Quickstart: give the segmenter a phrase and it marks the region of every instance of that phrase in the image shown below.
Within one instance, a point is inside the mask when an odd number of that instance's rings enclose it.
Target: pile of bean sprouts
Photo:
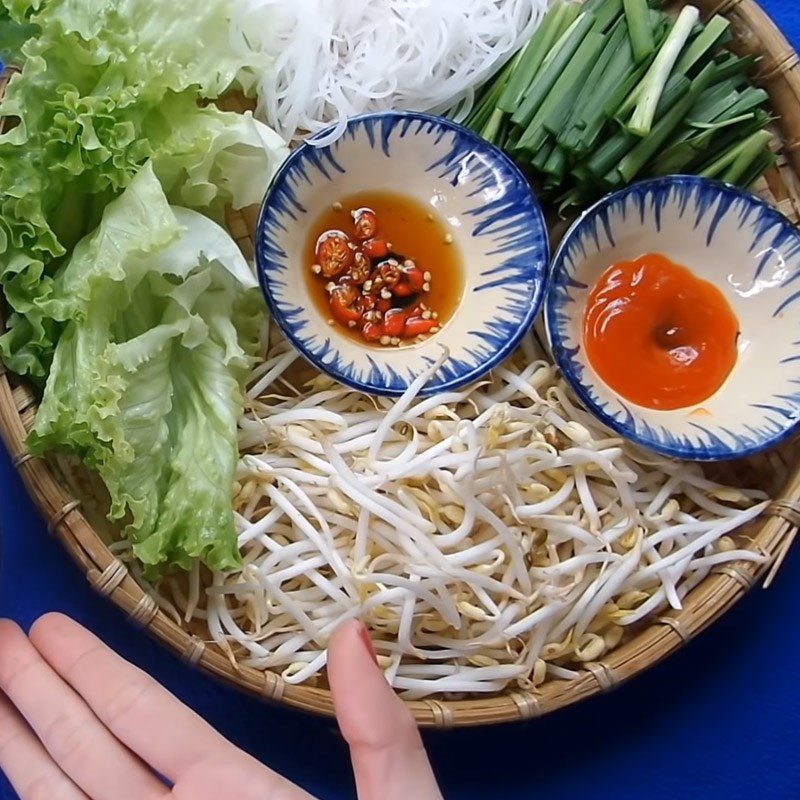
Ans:
[[[236,51],[264,54],[270,64],[258,78],[258,116],[290,141],[305,133],[315,133],[335,122],[337,127],[330,135],[317,141],[321,145],[335,140],[343,133],[348,117],[366,112],[393,109],[441,113],[461,103],[461,115],[466,115],[472,105],[475,89],[492,76],[529,37],[547,11],[547,0],[309,0],[238,0],[231,20],[231,41]]]
[[[401,399],[376,398],[356,392],[314,372],[274,330],[266,358],[254,371],[242,420],[235,504],[243,566],[237,572],[213,575],[203,593],[198,569],[185,593],[172,581],[172,600],[164,599],[164,586],[152,590],[188,618],[204,621],[213,639],[239,663],[279,672],[289,683],[319,682],[325,665],[327,639],[342,621],[360,617],[371,631],[380,663],[390,683],[407,698],[499,692],[511,684],[530,690],[548,677],[573,678],[581,663],[594,661],[618,645],[631,625],[668,606],[680,609],[682,600],[715,566],[734,559],[760,560],[730,535],[761,512],[764,493],[724,486],[708,479],[698,465],[665,460],[614,437],[573,401],[552,364],[545,359],[532,336],[490,379],[460,390],[423,398],[420,391],[439,366],[420,376]]]

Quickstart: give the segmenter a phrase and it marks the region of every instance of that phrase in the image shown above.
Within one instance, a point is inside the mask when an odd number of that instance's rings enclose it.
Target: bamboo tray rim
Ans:
[[[766,586],[774,578],[800,527],[800,449],[794,450],[788,479],[779,498],[773,501],[760,519],[760,525],[752,537],[752,548],[766,557],[764,563],[736,562],[720,566],[688,595],[682,612],[668,611],[656,617],[634,637],[601,660],[587,664],[575,680],[549,680],[535,691],[513,691],[488,697],[452,701],[431,699],[407,702],[419,725],[443,728],[478,725],[530,719],[616,687],[667,657],[705,629],[763,578]],[[69,493],[48,461],[31,455],[25,447],[26,425],[31,423],[36,410],[35,397],[25,384],[0,367],[0,435],[27,489],[47,523],[48,531],[63,544],[95,590],[126,612],[129,620],[146,630],[186,662],[254,695],[312,713],[333,716],[333,704],[329,690],[287,683],[276,674],[234,664],[218,647],[177,626],[138,585],[125,564],[113,554],[82,513],[81,502]],[[694,0],[706,16],[726,14],[745,49],[765,55],[755,79],[770,93],[773,107],[780,114],[782,174],[800,183],[800,58],[765,12],[752,0]],[[800,190],[777,179],[771,187],[776,206],[796,223],[800,220]],[[228,225],[236,240],[248,234],[244,220],[233,217]],[[0,82],[0,92],[9,76],[8,70]]]

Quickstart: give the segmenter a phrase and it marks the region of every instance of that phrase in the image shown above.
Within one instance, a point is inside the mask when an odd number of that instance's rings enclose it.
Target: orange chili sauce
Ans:
[[[449,229],[435,214],[434,210],[405,195],[389,191],[356,193],[339,199],[336,207],[330,206],[312,225],[304,248],[303,271],[310,295],[316,308],[326,321],[330,318],[329,297],[325,288],[326,282],[311,272],[310,265],[314,263],[316,244],[321,233],[330,230],[352,231],[351,209],[371,208],[378,216],[380,237],[392,244],[393,251],[415,261],[420,268],[431,273],[431,290],[419,296],[429,307],[437,312],[439,324],[443,327],[453,315],[460,303],[464,293],[464,277],[458,245],[452,241],[448,242]],[[365,346],[375,346],[364,341],[358,331],[337,326],[338,331]]]
[[[583,338],[588,361],[603,381],[625,400],[650,409],[671,410],[689,407],[707,399],[721,387],[736,364],[739,324],[728,302],[718,288],[660,254],[647,254],[633,261],[616,264],[606,270],[592,290],[584,313]]]

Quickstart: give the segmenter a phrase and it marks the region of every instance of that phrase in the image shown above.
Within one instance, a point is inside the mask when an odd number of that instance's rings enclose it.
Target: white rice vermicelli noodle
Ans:
[[[441,113],[461,103],[462,117],[471,107],[475,89],[492,76],[530,36],[548,9],[546,0],[303,0],[238,0],[231,23],[231,37],[234,47],[268,55],[273,64],[258,77],[259,116],[291,142],[303,133],[315,133],[335,122],[335,131],[317,143],[323,145],[340,137],[349,117],[365,112],[391,109]]]
[[[357,616],[369,627],[387,679],[407,698],[498,692],[511,684],[530,689],[549,677],[571,677],[582,662],[594,661],[618,644],[630,626],[663,607],[680,608],[682,598],[718,564],[735,559],[759,560],[759,556],[742,548],[729,535],[761,512],[763,493],[724,487],[706,478],[700,466],[663,459],[612,436],[572,400],[553,366],[541,356],[533,336],[486,382],[425,399],[410,391],[400,400],[366,396],[311,371],[283,339],[273,332],[273,344],[252,377],[246,411],[240,423],[240,448],[235,505],[244,565],[238,572],[216,575],[204,598],[195,572],[187,596],[173,585],[173,601],[188,618],[205,619],[213,639],[245,665],[278,671],[291,684],[317,680],[325,665],[327,640],[340,622]]]

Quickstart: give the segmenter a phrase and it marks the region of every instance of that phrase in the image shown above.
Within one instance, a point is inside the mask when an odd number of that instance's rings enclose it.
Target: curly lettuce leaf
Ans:
[[[11,16],[11,12],[6,7],[0,7],[0,58],[4,63],[19,64],[22,60],[21,50],[24,43],[39,32],[36,25],[28,23],[24,16],[19,19]]]
[[[76,453],[103,478],[112,499],[110,519],[128,519],[126,530],[136,555],[152,573],[174,566],[188,568],[197,557],[214,569],[230,569],[240,563],[230,497],[237,458],[236,424],[243,402],[242,386],[256,350],[263,317],[262,301],[250,268],[227,233],[215,223],[197,212],[171,206],[149,162],[119,198],[107,206],[96,231],[80,242],[68,264],[55,278],[47,310],[65,324],[29,443],[32,452],[41,453],[54,448]]]
[[[0,119],[15,124],[0,136],[0,282],[10,308],[9,331],[0,341],[0,355],[10,369],[42,383],[46,377],[63,324],[47,312],[56,291],[53,278],[74,246],[96,227],[106,205],[123,191],[146,161],[152,160],[172,202],[196,208],[220,220],[225,203],[241,207],[260,198],[276,165],[286,156],[285,146],[271,131],[251,118],[201,105],[233,86],[248,87],[260,63],[233,55],[227,37],[231,1],[157,0],[48,0],[44,2],[0,0],[8,13],[0,21],[0,32],[18,40],[22,31],[37,32],[21,47],[23,70],[10,81],[0,108]]]

